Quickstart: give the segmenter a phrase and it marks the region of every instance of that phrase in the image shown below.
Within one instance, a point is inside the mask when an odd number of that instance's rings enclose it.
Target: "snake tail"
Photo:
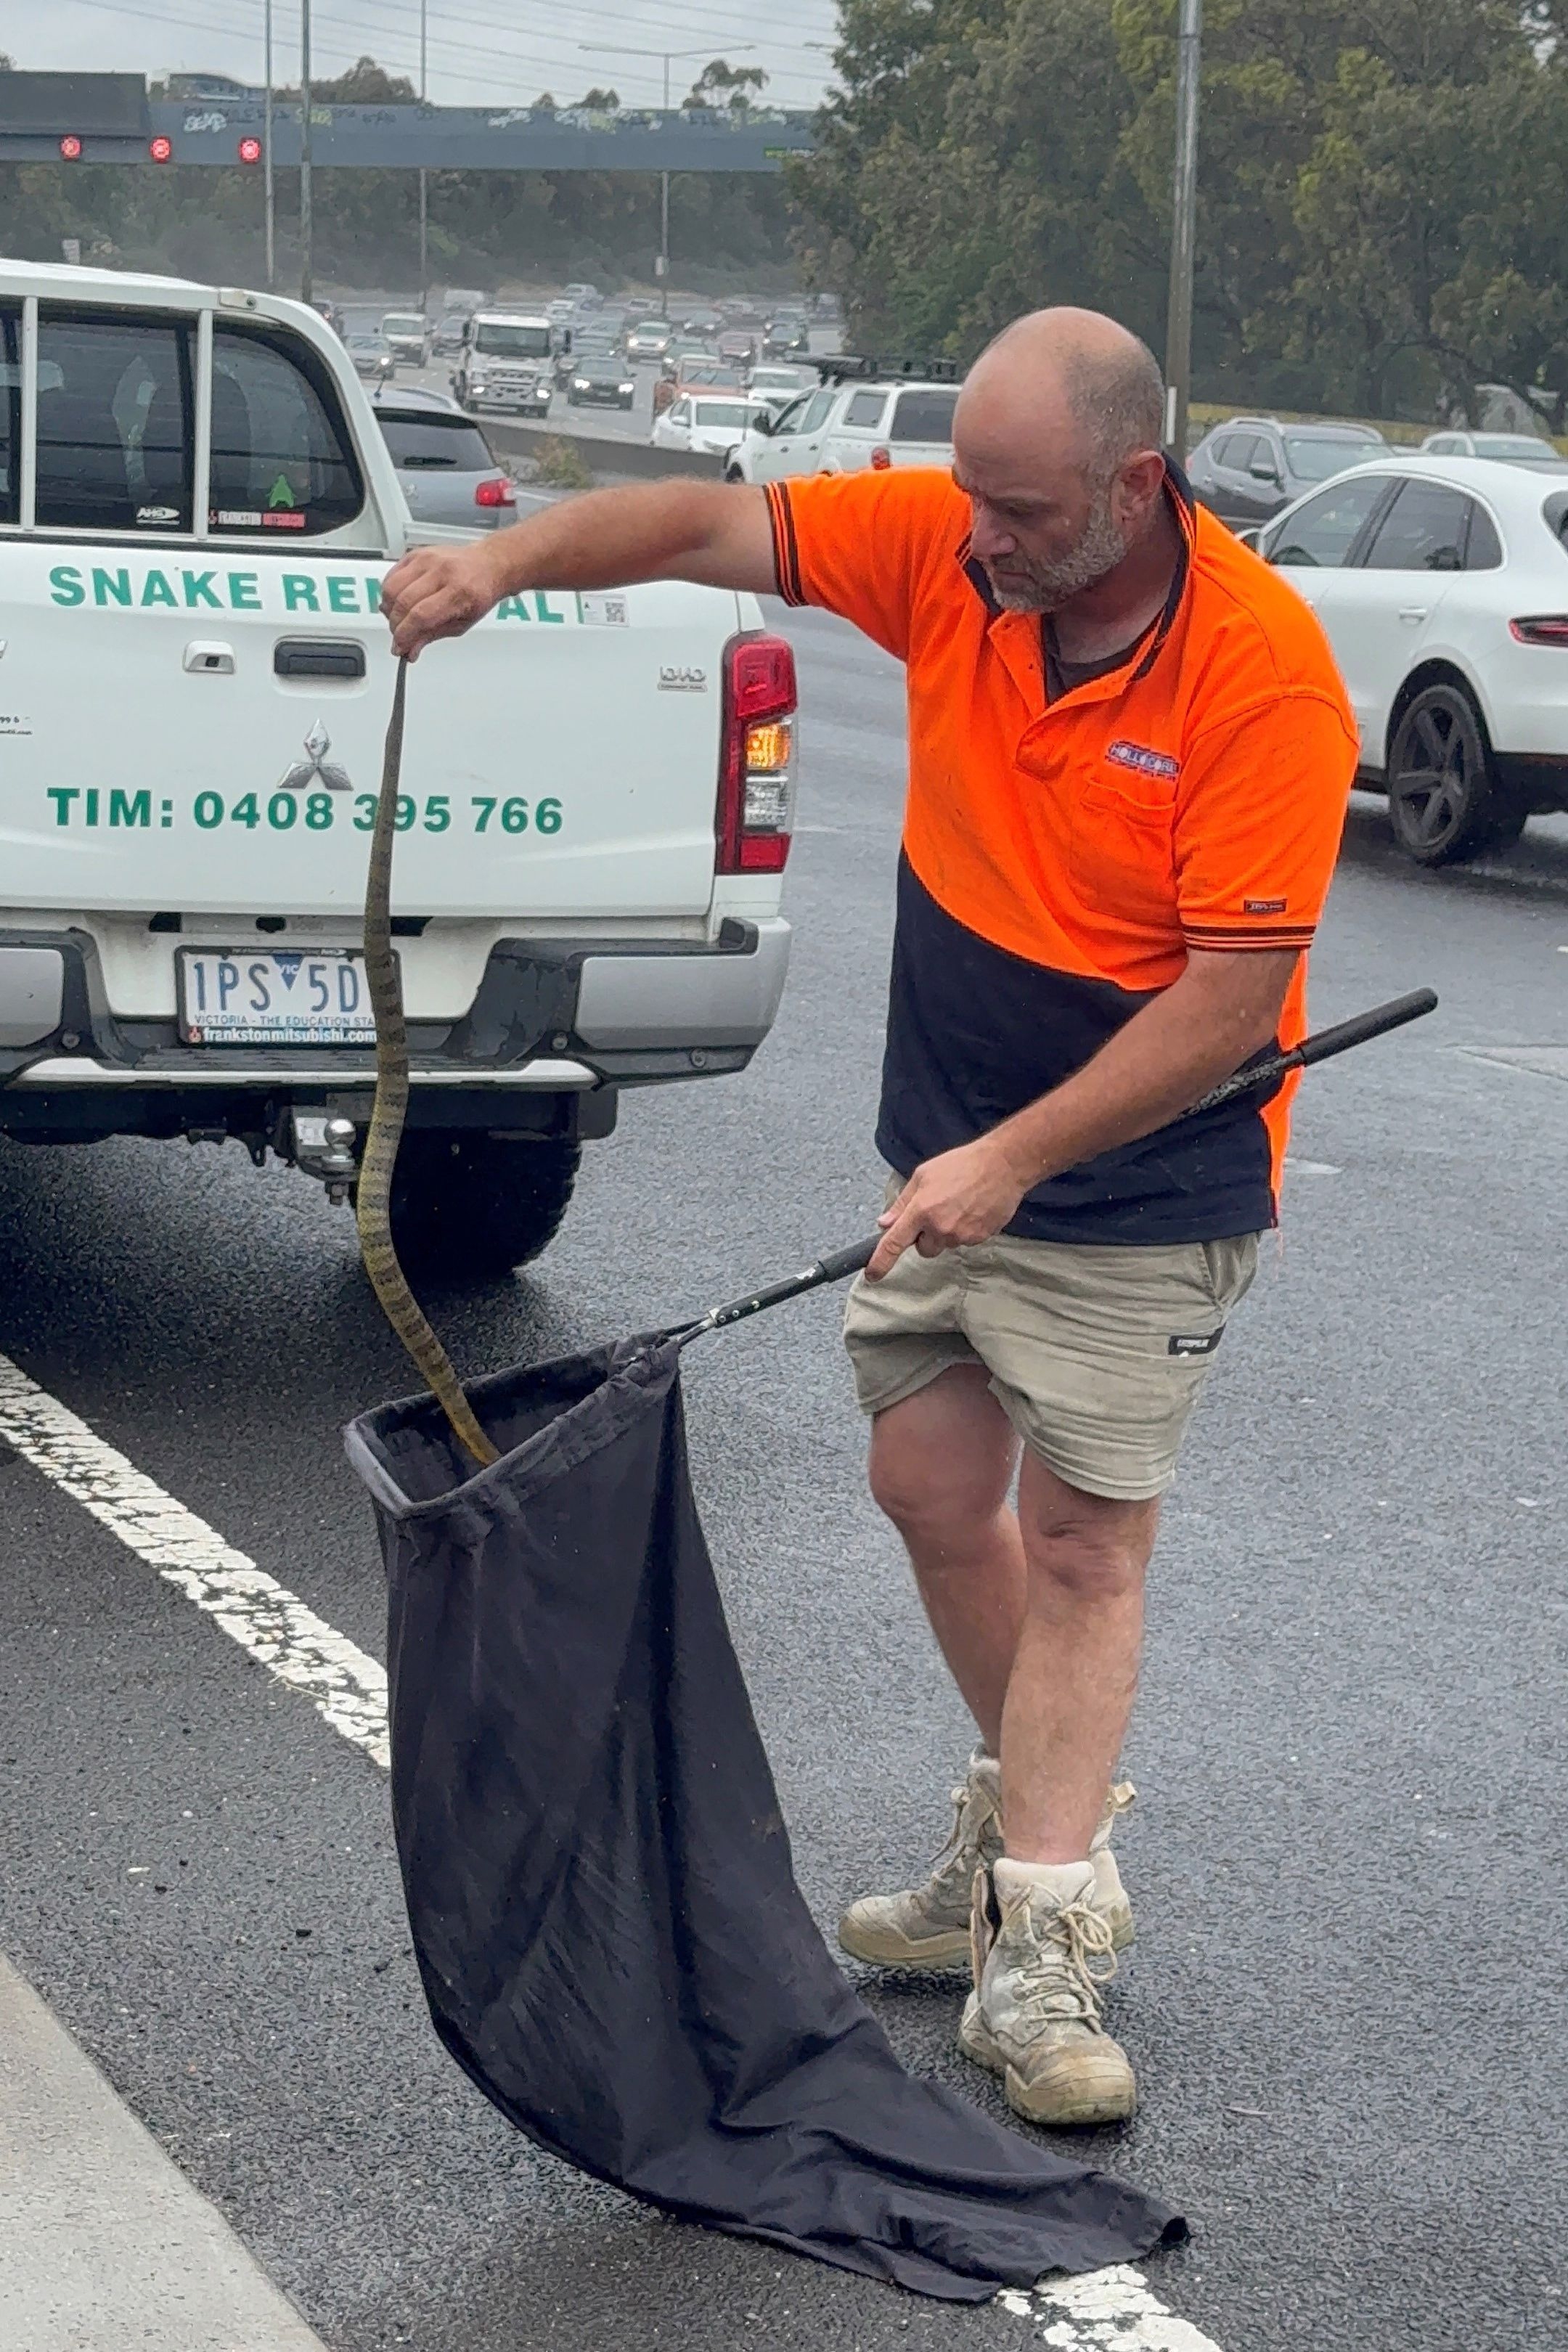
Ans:
[[[391,939],[391,878],[404,736],[407,663],[399,658],[368,866],[363,927],[364,966],[374,1021],[376,1084],[372,1117],[361,1163],[356,1196],[356,1220],[364,1269],[387,1319],[440,1405],[461,1445],[482,1466],[500,1458],[477,1420],[447,1351],[416,1299],[396,1253],[391,1224],[391,1185],[406,1116],[409,1093],[409,1055],[399,973]]]

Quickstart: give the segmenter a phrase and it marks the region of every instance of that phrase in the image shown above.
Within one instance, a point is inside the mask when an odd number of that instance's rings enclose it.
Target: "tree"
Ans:
[[[596,86],[587,91],[579,102],[582,109],[612,113],[618,111],[620,105],[619,94],[613,89],[601,89]]]
[[[708,63],[681,104],[686,109],[709,109],[726,102],[731,110],[742,114],[748,110],[751,92],[761,92],[769,79],[764,69],[753,67],[734,68],[721,57]]]
[[[389,74],[372,57],[362,55],[349,70],[333,80],[312,81],[312,99],[334,104],[374,105],[417,102],[418,92],[412,79]]]

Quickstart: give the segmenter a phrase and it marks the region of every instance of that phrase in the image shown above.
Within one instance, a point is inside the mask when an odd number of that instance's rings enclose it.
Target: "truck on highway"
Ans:
[[[412,519],[367,395],[340,342],[307,307],[242,289],[7,261],[0,281],[0,1137],[41,1147],[126,1137],[243,1145],[259,1167],[270,1153],[351,1196],[374,1076],[359,912],[395,668],[378,593],[388,566],[412,544],[469,535]],[[677,583],[511,596],[465,638],[431,649],[411,677],[395,870],[394,925],[413,1054],[412,1110],[394,1193],[395,1229],[411,1267],[493,1275],[543,1249],[568,1207],[582,1143],[611,1133],[622,1091],[741,1070],[770,1030],[784,980],[790,936],[779,902],[792,826],[793,659],[749,597]]]
[[[461,405],[470,413],[489,409],[542,416],[548,414],[554,388],[555,354],[571,347],[571,331],[555,326],[546,315],[484,309],[467,320],[450,384]]]

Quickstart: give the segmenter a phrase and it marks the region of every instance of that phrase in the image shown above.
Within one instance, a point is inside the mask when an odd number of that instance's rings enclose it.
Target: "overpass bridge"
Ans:
[[[518,107],[452,108],[425,104],[341,105],[317,101],[310,111],[312,167],[482,171],[698,173],[776,173],[788,154],[810,152],[814,117],[808,112],[757,109],[731,116],[727,110],[694,109],[598,110]],[[152,167],[254,164],[260,161],[266,110],[260,94],[152,100],[140,76],[10,73],[0,76],[0,162],[142,164]],[[301,162],[302,123],[299,100],[273,99],[270,160],[275,168],[295,169]]]

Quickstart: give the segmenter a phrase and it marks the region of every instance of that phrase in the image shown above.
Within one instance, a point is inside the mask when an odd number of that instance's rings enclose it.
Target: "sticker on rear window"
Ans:
[[[180,519],[179,510],[172,506],[142,506],[136,509],[135,520],[138,525],[176,525]]]

